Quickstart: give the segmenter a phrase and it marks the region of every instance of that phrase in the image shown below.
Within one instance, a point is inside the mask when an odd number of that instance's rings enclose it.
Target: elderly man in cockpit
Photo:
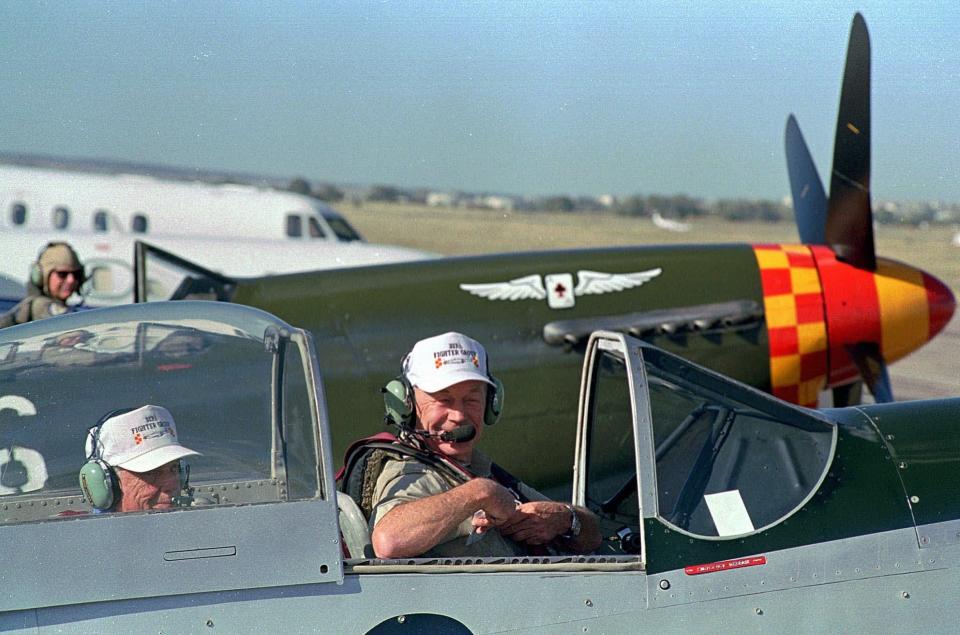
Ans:
[[[183,487],[181,460],[186,457],[200,454],[179,444],[174,419],[166,408],[153,405],[146,405],[139,408],[114,411],[108,414],[88,432],[86,444],[87,461],[80,473],[80,486],[87,500],[97,512],[117,511],[124,512],[172,508]]]
[[[421,453],[387,461],[376,481],[371,519],[372,543],[376,555],[383,558],[485,556],[523,556],[550,545],[561,551],[585,552],[598,548],[602,540],[597,519],[589,510],[552,501],[499,468],[474,447],[481,435],[484,424],[492,424],[499,415],[503,387],[488,372],[486,351],[477,341],[458,333],[448,333],[419,341],[403,361],[403,375],[395,381],[402,384],[412,411],[401,417],[399,443],[414,447]]]

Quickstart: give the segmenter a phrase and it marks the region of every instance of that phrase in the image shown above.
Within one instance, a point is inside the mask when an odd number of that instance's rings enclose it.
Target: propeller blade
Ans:
[[[888,372],[878,344],[871,342],[862,342],[857,344],[847,346],[846,349],[859,370],[860,374],[877,403],[886,403],[894,401]]]
[[[827,197],[813,160],[795,117],[790,113],[785,128],[785,144],[787,164],[795,215],[801,241],[805,244],[825,245],[825,227],[827,215]]]
[[[839,259],[859,268],[872,271],[876,270],[876,265],[870,197],[870,44],[866,24],[861,14],[857,13],[854,17],[849,39],[834,146],[833,166],[825,231],[825,242],[833,248]]]

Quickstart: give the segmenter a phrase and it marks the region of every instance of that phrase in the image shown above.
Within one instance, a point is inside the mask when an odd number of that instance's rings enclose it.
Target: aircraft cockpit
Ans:
[[[619,536],[619,550],[642,553],[645,536],[665,533],[651,530],[656,525],[678,535],[709,541],[729,540],[757,534],[789,518],[817,492],[827,475],[836,449],[837,425],[817,412],[794,407],[625,335],[596,333],[591,341],[585,371],[577,467],[584,503],[599,515],[606,534]]]
[[[352,225],[338,212],[326,205],[317,202],[311,212],[292,212],[285,215],[285,236],[290,239],[301,239],[343,242],[363,241],[362,237]]]
[[[74,601],[88,601],[142,586],[144,594],[160,585],[200,589],[249,586],[249,575],[267,585],[275,568],[294,584],[336,579],[341,575],[340,551],[336,544],[319,545],[304,557],[296,545],[320,543],[321,527],[336,527],[336,501],[332,494],[329,460],[324,460],[321,433],[327,425],[312,336],[256,309],[216,302],[174,302],[133,305],[88,311],[8,328],[0,332],[0,532],[5,552],[18,561],[9,571],[23,570],[4,586],[5,605],[16,606],[50,593]],[[181,471],[181,493],[172,509],[122,513],[94,510],[82,495],[78,475],[87,458],[85,444],[88,429],[110,411],[147,404],[164,406],[175,418],[179,442],[201,454],[182,460],[190,468]],[[121,575],[98,590],[81,583],[89,549],[102,554],[131,539],[139,545],[137,580]],[[36,561],[35,550],[64,545],[58,565]],[[149,530],[150,544],[134,539]],[[202,561],[203,576],[190,577]],[[274,546],[290,555],[274,555]]]
[[[362,241],[363,239],[354,227],[340,214],[331,208],[325,206],[324,208],[320,210],[320,214],[326,222],[339,241],[346,242]]]
[[[84,461],[85,432],[110,410],[147,404],[164,405],[175,417],[183,442],[202,454],[189,460],[191,486],[198,498],[219,504],[249,504],[318,496],[316,403],[305,336],[260,311],[218,303],[127,306],[110,312],[92,311],[73,317],[70,331],[63,331],[59,320],[41,321],[0,333],[0,421],[3,441],[0,451],[0,523],[23,522],[90,510],[79,497],[77,470]]]

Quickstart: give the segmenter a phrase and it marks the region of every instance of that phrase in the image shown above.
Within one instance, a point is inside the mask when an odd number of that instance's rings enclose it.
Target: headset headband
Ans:
[[[100,418],[95,425],[88,429],[88,434],[91,438],[92,446],[87,455],[87,460],[103,460],[103,449],[100,440],[100,435],[103,425],[110,419],[116,416],[135,410],[137,408],[131,407],[113,409]]]

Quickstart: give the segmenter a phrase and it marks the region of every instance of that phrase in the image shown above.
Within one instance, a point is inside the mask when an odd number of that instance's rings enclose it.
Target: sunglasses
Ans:
[[[82,271],[78,270],[73,271],[53,271],[51,275],[55,275],[58,279],[65,279],[71,276],[78,280],[82,278]]]

